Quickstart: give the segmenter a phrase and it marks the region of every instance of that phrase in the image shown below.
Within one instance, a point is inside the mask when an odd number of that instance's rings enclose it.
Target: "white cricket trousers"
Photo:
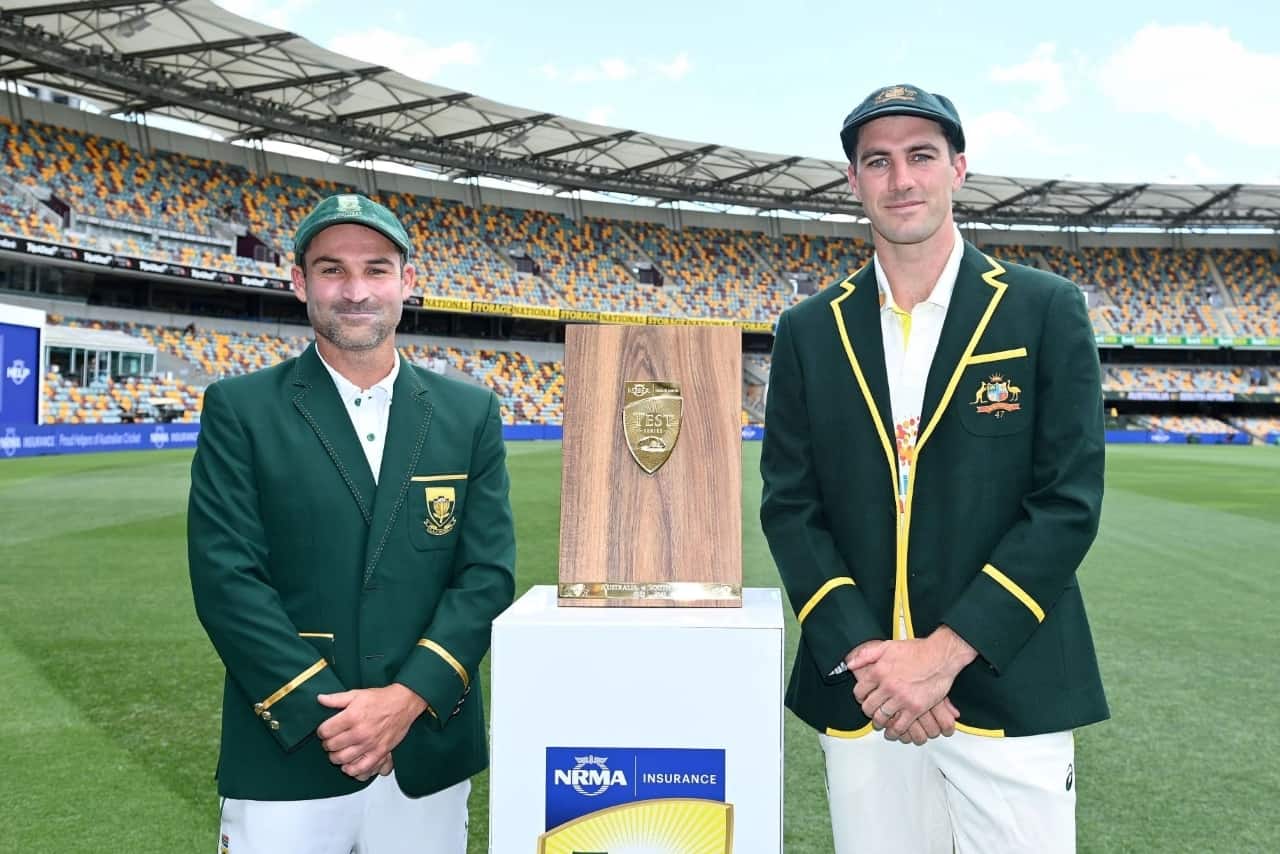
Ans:
[[[991,738],[958,732],[950,737],[938,737],[921,746],[886,741],[881,731],[850,740],[819,734],[824,759],[836,854],[1075,854],[1075,785],[1073,736],[1070,731],[1025,737]]]
[[[366,788],[348,795],[301,801],[258,801],[223,798],[219,835],[218,854],[465,854],[467,845],[467,801],[471,790],[468,779],[438,793],[420,798],[409,798],[399,788],[393,773],[376,779]]]

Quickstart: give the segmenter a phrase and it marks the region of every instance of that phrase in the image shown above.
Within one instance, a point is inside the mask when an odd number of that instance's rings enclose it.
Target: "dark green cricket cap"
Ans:
[[[320,232],[330,226],[349,223],[362,225],[377,231],[384,235],[409,257],[411,253],[412,243],[405,229],[393,213],[384,206],[362,195],[356,194],[340,194],[326,197],[299,224],[294,237],[294,259],[301,258],[311,240]]]
[[[958,153],[965,151],[965,138],[958,113],[950,100],[944,96],[927,92],[915,86],[899,84],[878,89],[871,93],[845,118],[840,135],[843,148],[849,160],[853,160],[860,127],[871,120],[887,116],[901,115],[918,116],[936,121],[942,128],[944,135]]]

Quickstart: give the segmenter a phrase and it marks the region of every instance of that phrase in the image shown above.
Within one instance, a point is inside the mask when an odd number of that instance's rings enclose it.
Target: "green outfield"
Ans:
[[[218,805],[213,780],[222,671],[193,614],[186,573],[184,514],[190,453],[153,451],[0,461],[0,693],[9,706],[0,719],[0,852],[213,852]],[[1280,705],[1280,447],[1111,447],[1103,528],[1081,576],[1113,709],[1112,721],[1077,734],[1080,847],[1083,852],[1280,852]],[[519,542],[518,591],[555,580],[560,457],[558,444],[513,444],[510,459]],[[816,740],[791,718],[787,723],[786,851],[806,854],[831,850]],[[744,447],[744,556],[748,586],[777,586],[757,520],[759,445]],[[482,776],[472,794],[472,852],[487,850],[487,784]]]

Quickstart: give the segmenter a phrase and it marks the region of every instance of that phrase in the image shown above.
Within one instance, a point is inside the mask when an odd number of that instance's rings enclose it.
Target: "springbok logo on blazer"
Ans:
[[[663,381],[633,382],[624,383],[623,430],[628,449],[639,466],[648,474],[652,475],[670,458],[678,439],[681,424],[683,403],[680,386],[676,383]]]
[[[1019,402],[1021,390],[1012,380],[1000,374],[994,374],[981,383],[972,402],[978,414],[991,414],[998,420],[1008,412],[1017,411],[1022,407]]]
[[[454,487],[426,487],[425,493],[427,512],[427,517],[424,521],[424,527],[428,534],[442,536],[452,531],[456,525],[456,495]]]

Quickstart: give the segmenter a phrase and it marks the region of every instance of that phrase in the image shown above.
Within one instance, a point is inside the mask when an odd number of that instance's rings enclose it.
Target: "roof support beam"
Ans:
[[[136,60],[147,60],[170,56],[186,55],[208,51],[227,51],[242,47],[259,46],[271,46],[298,38],[293,33],[272,33],[257,37],[245,37],[165,47],[129,52],[122,54],[125,59]]]
[[[1083,213],[1084,216],[1091,216],[1102,212],[1116,204],[1127,199],[1140,194],[1148,188],[1149,184],[1138,184],[1116,193],[1108,198],[1086,209]]]
[[[381,66],[368,66],[363,68],[339,71],[305,77],[299,77],[236,88],[234,92],[241,95],[250,94],[256,94],[273,90],[318,85],[346,80],[354,77],[364,79],[388,70]]]
[[[636,136],[636,131],[627,130],[618,133],[596,137],[529,154],[521,160],[530,160],[554,157],[574,151],[595,147],[612,142],[621,142]]]
[[[996,212],[1012,205],[1027,198],[1042,195],[1060,182],[1056,178],[1041,183],[1033,187],[1028,187],[1017,193],[980,210],[974,211],[975,215],[981,216]]]
[[[656,159],[620,170],[608,173],[607,178],[615,178],[627,176],[646,171],[653,168],[694,158],[700,158],[718,149],[719,145],[706,145],[701,147]]]
[[[489,133],[497,133],[518,127],[532,127],[557,117],[555,114],[543,113],[525,118],[509,120],[479,127],[457,131],[435,137],[435,139],[442,141],[452,141]]]
[[[1191,220],[1215,206],[1234,197],[1242,188],[1244,184],[1233,184],[1219,191],[1205,201],[1173,217],[1170,224],[1177,226]]]
[[[120,7],[139,7],[154,6],[154,9],[145,9],[140,12],[144,15],[178,3],[171,0],[77,0],[77,2],[69,2],[40,6],[23,7],[11,10],[9,14],[20,17],[36,17],[92,11],[107,10]]]
[[[345,121],[352,121],[393,113],[408,111],[441,104],[455,104],[473,98],[472,94],[459,92],[440,97],[434,97],[390,105],[356,112],[335,114],[335,118]]]
[[[732,183],[767,172],[788,167],[798,162],[802,158],[794,156],[782,160],[760,165],[744,171],[712,181],[707,186],[712,188]]]

